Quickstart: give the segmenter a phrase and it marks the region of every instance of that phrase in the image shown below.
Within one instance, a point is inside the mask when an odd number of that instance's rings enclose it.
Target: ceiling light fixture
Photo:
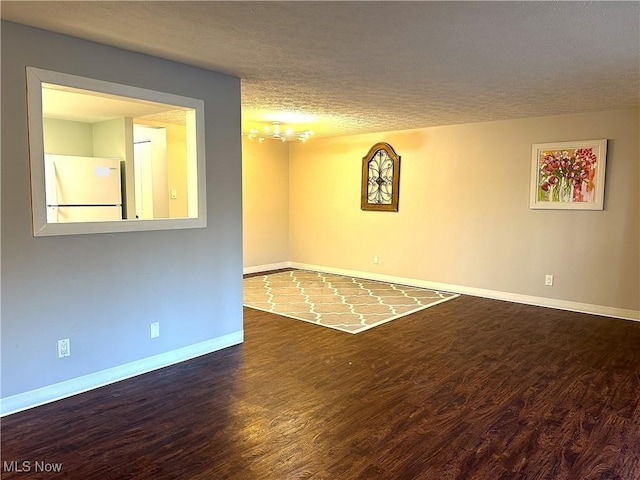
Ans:
[[[267,125],[263,126],[263,132],[255,128],[250,129],[248,134],[245,134],[250,141],[257,137],[259,142],[263,142],[266,139],[273,139],[285,142],[291,140],[298,140],[304,142],[313,134],[313,130],[295,131],[290,127],[288,127],[283,130],[279,122],[272,122],[271,126]]]

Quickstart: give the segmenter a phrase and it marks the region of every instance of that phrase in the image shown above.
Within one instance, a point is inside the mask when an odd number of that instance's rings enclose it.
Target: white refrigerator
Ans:
[[[45,154],[45,173],[47,216],[48,223],[109,221],[122,220],[122,198],[120,164],[120,159]]]

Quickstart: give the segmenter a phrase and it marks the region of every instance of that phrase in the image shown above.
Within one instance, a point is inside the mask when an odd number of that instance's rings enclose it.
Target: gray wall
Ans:
[[[193,345],[242,330],[242,254],[240,80],[217,73],[14,24],[2,22],[2,217],[2,303],[1,348],[3,398]],[[202,229],[33,238],[31,220],[25,73],[26,65],[203,99],[205,103],[206,132],[208,228]],[[57,359],[57,339],[70,338],[72,357]],[[161,323],[161,337],[149,339],[149,322]]]

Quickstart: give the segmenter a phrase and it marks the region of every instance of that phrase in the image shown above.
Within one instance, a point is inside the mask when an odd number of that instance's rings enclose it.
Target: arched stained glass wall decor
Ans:
[[[389,144],[381,142],[372,146],[362,161],[362,176],[361,209],[368,211],[398,211],[400,164],[400,158]]]

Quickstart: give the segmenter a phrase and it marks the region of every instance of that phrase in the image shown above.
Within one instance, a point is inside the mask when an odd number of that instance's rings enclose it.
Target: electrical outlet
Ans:
[[[160,322],[152,322],[154,323],[150,323],[150,336],[152,339],[160,336],[159,323]]]
[[[553,275],[551,275],[547,274],[545,277],[545,286],[553,286],[553,282],[554,280]]]
[[[373,255],[373,264],[379,264],[379,258],[376,254],[374,257]]]
[[[61,358],[70,356],[70,339],[61,339],[63,340],[58,340],[58,358]]]

